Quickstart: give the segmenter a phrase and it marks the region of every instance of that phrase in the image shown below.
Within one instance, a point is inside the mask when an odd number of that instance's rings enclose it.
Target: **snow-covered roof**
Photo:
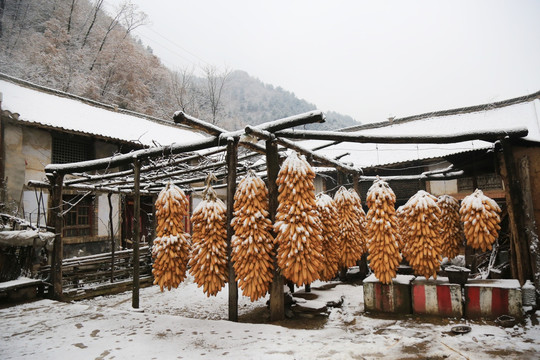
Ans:
[[[115,111],[113,107],[75,96],[20,81],[0,74],[0,90],[2,97],[1,108],[10,112],[19,114],[18,120],[33,125],[100,137],[109,140],[118,140],[146,146],[168,145],[174,142],[179,143],[204,137],[203,135],[171,122],[125,111]]]
[[[540,92],[520,98],[512,99],[496,103],[418,115],[386,122],[358,126],[341,130],[345,132],[352,132],[364,135],[421,135],[427,138],[434,136],[451,135],[456,133],[477,132],[499,129],[526,127],[529,133],[522,139],[533,142],[540,142]],[[342,143],[319,150],[317,153],[333,158],[338,157],[346,153],[351,153],[340,158],[340,162],[351,163],[360,168],[381,166],[395,163],[444,157],[453,154],[475,150],[492,148],[493,144],[489,142],[475,140],[449,144],[390,144],[360,143]],[[309,140],[301,142],[302,146],[312,149],[332,142],[319,140]]]

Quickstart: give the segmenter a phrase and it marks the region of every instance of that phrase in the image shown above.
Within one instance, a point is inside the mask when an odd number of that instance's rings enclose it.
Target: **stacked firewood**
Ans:
[[[268,190],[262,179],[250,171],[246,177],[242,179],[238,185],[234,198],[234,217],[231,224],[234,230],[234,235],[232,239],[232,259],[238,284],[242,291],[243,295],[250,297],[252,302],[266,295],[273,278],[273,272],[274,266],[272,256],[274,252],[274,240],[271,234],[272,224],[269,218],[268,205]]]
[[[184,233],[184,217],[187,215],[189,202],[183,191],[179,187],[169,182],[164,189],[160,192],[155,203],[157,224],[156,231],[157,236],[153,242],[152,250],[154,283],[160,286],[161,292],[165,287],[169,290],[177,287],[185,279],[190,249],[189,234]]]
[[[321,227],[317,211],[314,189],[315,173],[304,157],[292,152],[283,163],[279,172],[276,182],[278,186],[278,205],[274,227],[278,248],[277,257],[278,265],[284,277],[298,286],[311,283],[319,278],[319,272],[322,266],[322,244]]]
[[[369,265],[377,279],[384,284],[389,284],[396,275],[397,269],[401,260],[398,244],[400,235],[397,217],[395,211],[395,206],[396,198],[394,193],[387,183],[381,180],[376,180],[369,190],[366,199],[369,209],[367,215],[367,233],[368,249],[369,253],[368,257]]]

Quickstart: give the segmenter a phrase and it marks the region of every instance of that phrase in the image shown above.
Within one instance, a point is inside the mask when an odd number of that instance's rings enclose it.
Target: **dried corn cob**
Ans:
[[[500,216],[501,210],[495,201],[484,195],[482,191],[477,189],[474,193],[464,198],[459,211],[461,216],[461,220],[464,225],[464,230],[468,245],[475,249],[481,249],[482,251],[491,250],[493,244],[497,238],[500,227]]]
[[[282,272],[283,276],[299,286],[310,283],[319,278],[319,272],[322,266],[322,241],[320,221],[317,212],[314,189],[314,180],[315,174],[303,155],[299,157],[293,151],[283,163],[279,172],[276,182],[278,186],[278,205],[274,227],[278,249],[277,257],[278,265]]]
[[[396,199],[395,194],[385,181],[380,180],[376,180],[368,191],[366,200],[369,207],[367,215],[367,233],[368,249],[369,253],[368,257],[369,265],[380,282],[384,284],[389,284],[396,275],[397,269],[401,260],[398,246],[399,240],[399,228],[394,206]]]
[[[338,212],[339,226],[338,242],[341,250],[340,257],[340,267],[350,267],[355,265],[356,261],[360,259],[365,251],[364,219],[358,214],[361,214],[358,208],[358,201],[353,193],[348,191],[345,187],[341,187],[336,193],[334,198]]]
[[[411,266],[415,274],[428,278],[432,276],[436,278],[440,263],[442,259],[439,220],[441,212],[437,204],[437,200],[433,195],[421,190],[411,198],[401,209],[399,213],[402,217],[400,220],[403,231],[404,239],[404,249],[403,253]]]
[[[274,240],[271,234],[272,224],[268,217],[268,190],[262,179],[250,171],[246,177],[242,179],[238,185],[234,198],[234,217],[231,224],[234,230],[234,235],[232,239],[232,259],[237,281],[244,295],[250,297],[252,302],[266,295],[273,278],[274,265],[272,260]]]
[[[166,186],[159,194],[155,204],[157,225],[156,232],[157,237],[154,240],[152,248],[153,266],[152,272],[154,277],[154,283],[160,286],[162,292],[165,286],[169,290],[177,287],[185,279],[190,249],[190,241],[189,234],[184,233],[183,219],[187,214],[189,201],[182,190],[172,183],[168,183]]]
[[[464,237],[459,213],[459,202],[454,198],[448,195],[443,195],[438,198],[437,203],[441,211],[440,221],[441,235],[442,239],[441,244],[442,255],[451,259],[459,255],[461,245],[462,245]]]
[[[226,206],[217,196],[213,189],[210,186],[206,191],[205,197],[194,211],[191,219],[193,227],[191,257],[189,262],[190,272],[194,277],[194,281],[199,285],[208,296],[215,295],[222,289],[228,280],[227,253]]]
[[[322,264],[322,268],[320,272],[320,279],[324,281],[328,281],[334,278],[338,271],[340,257],[340,253],[338,239],[339,224],[337,208],[333,199],[325,194],[321,193],[316,196],[317,209],[321,220],[322,234],[323,239],[322,248],[323,259]]]

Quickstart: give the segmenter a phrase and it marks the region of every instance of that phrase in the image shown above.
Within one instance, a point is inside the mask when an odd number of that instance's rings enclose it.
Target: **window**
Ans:
[[[74,196],[64,196],[64,221],[63,236],[67,237],[86,236],[92,236],[93,212],[93,198],[89,196],[83,198],[81,194]]]
[[[52,142],[52,163],[59,164],[91,160],[94,158],[93,146],[92,142],[82,137],[53,137]]]
[[[492,173],[493,174],[478,175],[476,178],[476,187],[483,190],[498,190],[502,189],[502,180],[498,174]],[[474,182],[472,177],[468,177],[466,178],[460,178],[457,180],[458,188],[458,192],[471,192],[475,190],[474,185],[473,187]]]

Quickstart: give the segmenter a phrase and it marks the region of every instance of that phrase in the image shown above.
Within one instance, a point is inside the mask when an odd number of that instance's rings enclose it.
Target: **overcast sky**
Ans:
[[[433,111],[498,101],[540,91],[540,1],[499,0],[473,1],[422,1],[256,0],[130,0],[149,16],[150,24],[140,28],[135,32],[169,68],[199,67],[206,64],[242,70],[266,83],[281,87],[314,104],[322,111],[332,110],[349,115],[361,122],[383,121],[390,116],[399,117]],[[121,0],[105,0],[110,6]]]

